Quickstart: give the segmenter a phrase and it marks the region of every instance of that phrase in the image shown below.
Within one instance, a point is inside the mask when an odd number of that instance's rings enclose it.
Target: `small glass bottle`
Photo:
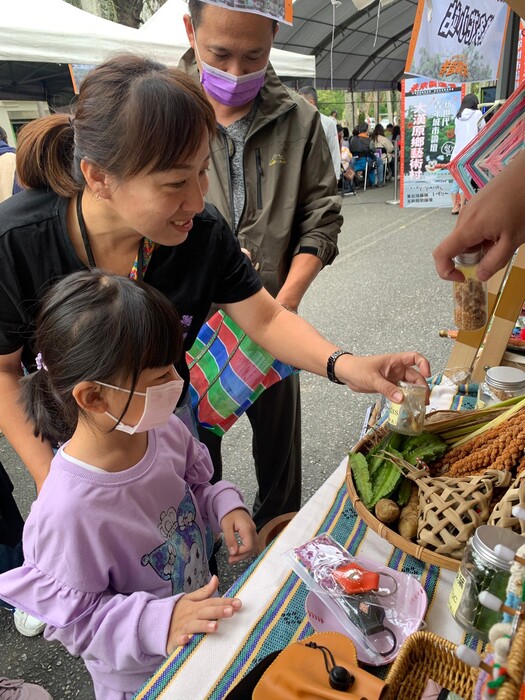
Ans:
[[[479,383],[478,392],[478,396],[476,408],[482,408],[515,397],[525,395],[525,372],[517,368],[501,366],[489,368],[486,373],[484,381]]]
[[[391,402],[387,420],[387,424],[393,431],[408,435],[415,435],[420,434],[423,430],[426,410],[425,409],[426,390],[425,386],[410,383],[403,381],[399,381],[398,386],[404,394],[404,401],[400,404]]]
[[[459,330],[470,331],[478,330],[486,325],[488,312],[487,303],[487,283],[477,280],[477,267],[483,254],[481,249],[470,253],[463,253],[455,258],[456,268],[464,274],[464,282],[454,282],[454,317],[455,323]]]
[[[514,551],[523,545],[524,538],[507,528],[484,525],[477,528],[474,534],[467,543],[460,566],[451,590],[448,603],[449,609],[457,623],[465,630],[487,641],[490,627],[501,620],[501,613],[490,610],[480,603],[478,597],[482,591],[488,591],[504,602],[510,571],[511,562],[495,554],[494,549],[498,543]]]

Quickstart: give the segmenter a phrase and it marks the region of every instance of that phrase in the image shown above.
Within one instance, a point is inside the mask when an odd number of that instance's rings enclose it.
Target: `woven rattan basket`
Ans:
[[[447,523],[439,519],[444,517],[444,513],[449,512],[448,503],[444,506],[440,494],[445,492],[439,478],[433,483],[420,483],[420,497],[423,490],[427,497],[427,501],[423,531],[418,533],[419,543],[409,541],[392,529],[378,520],[364,505],[356,491],[350,468],[347,469],[347,489],[354,508],[369,527],[390,543],[405,552],[425,562],[455,571],[458,569],[463,547],[477,526],[486,523],[478,516],[481,510],[487,510],[486,506],[490,499],[490,491],[497,483],[497,473],[491,477],[475,477],[465,491],[466,497],[461,503],[462,493],[457,500],[453,491],[456,486],[450,481],[452,485],[447,492],[447,498],[454,500],[459,513],[468,511],[471,521],[468,527],[463,525],[460,517],[450,519],[450,534],[447,529]],[[430,430],[439,434],[440,428],[445,426],[449,420],[457,417],[458,413],[453,411],[439,411],[430,415],[425,422],[425,430]],[[352,451],[366,454],[376,442],[389,431],[383,425],[373,433],[369,433],[355,445]],[[440,548],[434,545],[439,539],[442,543],[441,552],[435,550]],[[436,493],[435,503],[431,502],[432,492]],[[475,498],[479,498],[481,502],[475,502]]]
[[[389,689],[388,700],[414,700],[421,697],[428,680],[432,679],[442,687],[454,692],[466,700],[472,700],[479,671],[470,667],[456,657],[455,653],[456,645],[432,633],[423,631],[414,633],[407,638],[390,670],[386,679]],[[507,680],[498,690],[494,700],[519,700],[525,668],[525,624],[521,623],[513,641],[506,668],[508,675]]]
[[[455,656],[456,645],[430,632],[416,632],[407,638],[390,670],[386,679],[389,689],[388,700],[415,700],[421,697],[429,679],[433,679],[439,685],[456,693],[466,700],[472,700],[477,675],[477,671],[467,665]]]

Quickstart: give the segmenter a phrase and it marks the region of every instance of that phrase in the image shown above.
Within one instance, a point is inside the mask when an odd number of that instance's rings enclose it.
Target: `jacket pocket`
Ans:
[[[263,206],[262,195],[262,174],[261,153],[260,148],[255,148],[256,173],[256,177],[257,189],[256,187],[257,195],[257,209],[261,210]]]

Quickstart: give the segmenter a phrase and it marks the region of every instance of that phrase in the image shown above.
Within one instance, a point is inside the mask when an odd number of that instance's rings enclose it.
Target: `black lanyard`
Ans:
[[[97,267],[87,231],[82,211],[82,192],[77,194],[76,210],[78,223],[89,266],[91,268]],[[143,282],[144,252],[144,236],[139,243],[137,255],[137,280]]]

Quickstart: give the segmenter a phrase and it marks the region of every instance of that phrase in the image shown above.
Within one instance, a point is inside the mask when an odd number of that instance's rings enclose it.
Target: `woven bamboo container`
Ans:
[[[525,507],[525,473],[521,472],[499,502],[495,506],[489,519],[488,524],[509,528],[520,534],[525,534],[525,523],[512,515],[512,508],[515,506]]]
[[[510,479],[510,475],[506,475],[501,472],[488,472],[482,476],[466,477],[462,479],[429,478],[424,471],[419,472],[420,477],[417,482],[420,494],[420,525],[418,532],[419,543],[407,540],[392,529],[378,520],[366,507],[357,494],[350,468],[348,468],[346,483],[350,499],[355,509],[368,526],[388,542],[405,552],[425,562],[454,571],[458,570],[463,548],[477,526],[487,522],[492,489],[497,486],[503,486],[502,478]],[[449,411],[439,411],[429,415],[425,422],[425,429],[439,434],[451,419],[456,419],[459,412]],[[373,433],[369,433],[356,444],[352,451],[366,454],[388,431],[386,426],[382,426]]]
[[[518,627],[509,652],[508,660],[506,665],[507,675],[507,680],[498,691],[497,700],[518,700],[521,696],[525,673],[525,625],[523,619]]]
[[[466,700],[472,700],[479,670],[470,667],[455,656],[456,645],[432,633],[423,631],[414,633],[407,638],[390,670],[386,679],[389,689],[388,700],[413,700],[421,697],[428,680],[432,679],[441,686],[456,693]],[[494,700],[519,700],[525,671],[525,624],[521,623],[512,644],[507,665],[508,679],[498,690]]]
[[[386,682],[389,688],[388,700],[414,700],[421,697],[428,680],[432,679],[442,687],[450,690],[456,693],[466,700],[472,700],[477,675],[477,671],[455,657],[456,644],[429,632],[416,632],[408,637],[404,643],[386,678]]]

